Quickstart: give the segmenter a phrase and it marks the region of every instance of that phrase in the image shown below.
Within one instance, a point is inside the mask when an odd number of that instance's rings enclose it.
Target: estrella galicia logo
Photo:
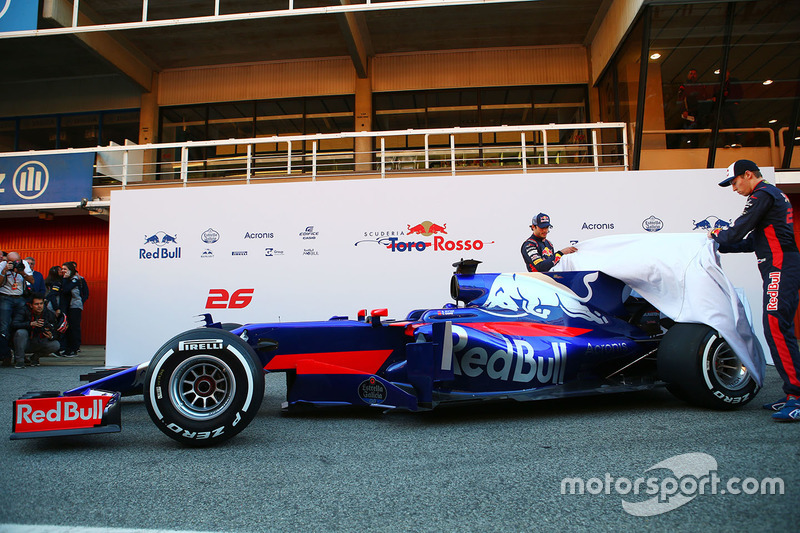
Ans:
[[[220,234],[216,230],[209,228],[201,234],[201,239],[204,243],[208,244],[212,244],[217,242],[220,238]]]
[[[726,221],[717,217],[712,215],[705,218],[705,219],[698,221],[693,220],[692,222],[693,226],[692,230],[698,230],[709,231],[713,229],[724,229],[729,227],[731,223],[731,220]]]
[[[144,235],[144,247],[156,246],[154,250],[150,251],[145,248],[140,248],[139,253],[139,259],[175,259],[180,258],[181,253],[181,249],[177,244],[177,234],[171,235],[163,231],[159,231],[151,235]]]
[[[314,231],[314,226],[307,226],[304,231],[299,233],[303,240],[313,240],[317,238],[320,232]]]
[[[47,189],[49,182],[49,172],[46,166],[39,161],[31,160],[20,165],[16,170],[13,176],[12,181],[14,192],[21,198],[25,200],[32,200],[41,196]]]
[[[664,225],[663,221],[653,215],[642,221],[642,226],[645,231],[651,232],[655,232],[659,231],[663,229]]]
[[[387,399],[387,389],[376,377],[372,376],[360,384],[358,388],[358,395],[366,404],[381,404]]]

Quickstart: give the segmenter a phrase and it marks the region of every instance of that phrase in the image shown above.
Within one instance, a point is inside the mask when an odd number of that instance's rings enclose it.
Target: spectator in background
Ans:
[[[705,108],[709,99],[706,93],[706,88],[704,84],[698,82],[698,75],[697,70],[692,68],[687,74],[686,81],[679,87],[677,98],[681,111],[682,125],[682,129],[700,129],[705,127],[705,121],[706,117]],[[699,147],[699,135],[683,135],[681,139],[681,148]]]
[[[81,322],[83,305],[83,301],[81,295],[81,282],[82,278],[77,271],[77,266],[75,262],[69,261],[62,264],[61,301],[61,310],[67,316],[68,326],[65,338],[64,357],[75,357],[80,349],[81,343]]]
[[[45,300],[47,308],[54,312],[59,321],[63,319],[66,323],[66,316],[61,309],[61,284],[63,280],[62,269],[61,265],[51,266],[45,279]],[[64,348],[64,335],[58,335],[59,348],[54,351],[54,355],[60,355]]]
[[[57,315],[61,314],[60,295],[61,284],[63,279],[61,267],[57,265],[50,267],[47,276],[44,281],[45,289],[44,293],[47,307]]]
[[[16,252],[8,252],[5,261],[0,262],[0,275],[2,279],[0,283],[0,356],[3,366],[11,366],[11,353],[10,342],[11,324],[15,313],[20,309],[25,307],[25,301],[23,295],[26,282],[33,283],[34,279],[31,271]]]
[[[27,262],[28,266],[32,272],[32,275],[34,279],[34,282],[28,284],[30,289],[32,293],[44,294],[46,289],[44,282],[44,276],[39,272],[35,268],[36,262],[33,257],[29,256],[25,258],[25,262]]]
[[[15,368],[21,369],[25,367],[25,353],[31,353],[30,366],[39,366],[39,360],[42,355],[47,355],[58,350],[59,344],[56,338],[58,334],[58,320],[53,312],[45,306],[44,296],[40,293],[32,293],[30,302],[15,313],[12,325],[15,330],[14,339]]]
[[[722,101],[719,127],[722,129],[732,129],[739,128],[738,117],[738,109],[740,101],[744,95],[739,80],[731,77],[730,71],[727,71],[722,90],[721,98],[718,89],[714,93],[713,100],[716,104],[718,97]],[[723,132],[722,137],[725,143],[725,148],[738,148],[742,146],[741,141],[742,132]]]

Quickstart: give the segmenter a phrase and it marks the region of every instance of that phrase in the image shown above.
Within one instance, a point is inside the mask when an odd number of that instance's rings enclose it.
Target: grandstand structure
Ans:
[[[721,168],[742,157],[776,169],[779,184],[794,202],[800,200],[800,130],[800,2],[778,0],[143,0],[0,0],[0,51],[5,69],[0,85],[0,165],[15,158],[85,154],[93,159],[90,192],[76,201],[0,201],[0,215],[5,227],[0,246],[36,254],[40,267],[77,258],[88,278],[96,283],[94,316],[86,322],[103,323],[111,191],[117,189],[315,180],[475,174]],[[103,330],[89,331],[89,341],[102,342]],[[11,193],[13,167],[0,189]]]

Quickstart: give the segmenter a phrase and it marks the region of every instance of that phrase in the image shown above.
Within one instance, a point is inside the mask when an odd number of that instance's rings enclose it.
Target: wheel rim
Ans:
[[[727,342],[723,340],[713,345],[711,356],[709,359],[710,369],[717,381],[723,386],[730,390],[738,390],[746,386],[750,378],[749,373],[738,357],[733,351]]]
[[[182,415],[194,420],[205,420],[213,418],[226,409],[233,399],[235,392],[235,382],[231,368],[222,360],[217,357],[208,355],[197,355],[186,360],[178,366],[172,376],[169,389],[172,403]]]

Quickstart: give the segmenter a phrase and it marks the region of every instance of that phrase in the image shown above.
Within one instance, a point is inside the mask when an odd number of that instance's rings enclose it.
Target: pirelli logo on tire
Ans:
[[[178,342],[178,351],[189,351],[212,350],[220,350],[224,348],[224,342],[220,339],[197,339],[199,340],[183,341]]]
[[[149,364],[144,386],[145,405],[151,418],[162,432],[178,442],[195,446],[205,446],[221,442],[236,435],[250,423],[258,412],[264,393],[264,368],[254,350],[240,337],[221,329],[214,330],[194,329],[180,334],[166,342],[158,351]]]

